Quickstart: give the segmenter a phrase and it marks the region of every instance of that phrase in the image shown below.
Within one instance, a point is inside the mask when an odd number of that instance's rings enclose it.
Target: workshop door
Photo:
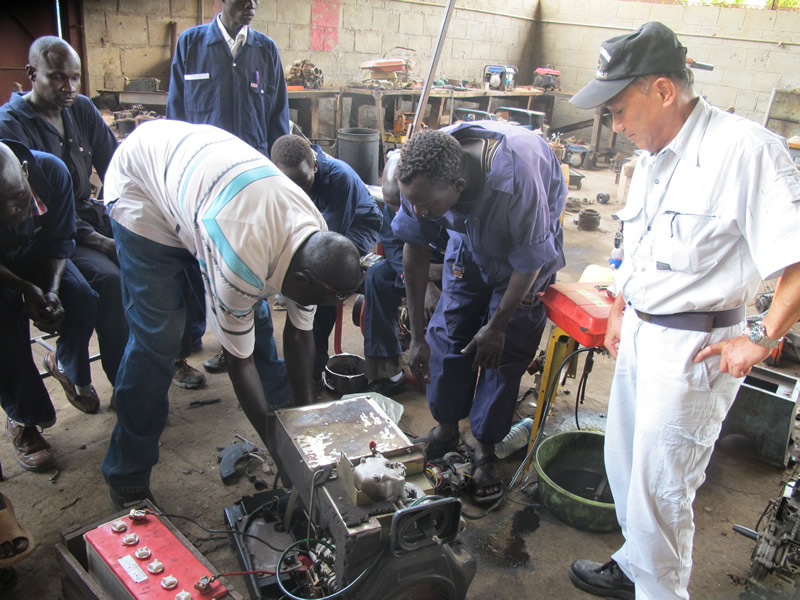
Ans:
[[[3,2],[0,8],[0,104],[7,102],[10,97],[16,83],[21,84],[23,90],[28,91],[31,87],[25,69],[30,45],[36,38],[47,35],[58,35],[57,18],[57,0],[28,0],[24,2]]]

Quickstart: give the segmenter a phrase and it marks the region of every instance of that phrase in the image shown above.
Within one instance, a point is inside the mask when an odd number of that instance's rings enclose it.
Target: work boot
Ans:
[[[227,366],[225,356],[223,352],[220,352],[204,362],[203,361],[203,366],[206,371],[210,373],[220,373],[227,372]]]
[[[623,572],[615,561],[611,560],[604,564],[594,562],[586,560],[577,560],[570,566],[569,577],[574,586],[593,595],[624,600],[635,600],[635,585]]]
[[[205,385],[206,381],[205,375],[188,364],[185,359],[175,360],[175,371],[173,375],[173,383],[178,386],[187,389],[196,389]]]
[[[36,426],[26,426],[8,418],[6,432],[14,447],[16,457],[21,466],[28,470],[37,472],[47,470],[55,466],[55,460],[48,442],[44,439]]]
[[[44,367],[62,386],[68,399],[69,403],[82,412],[89,414],[95,414],[99,409],[100,405],[100,401],[94,388],[90,386],[91,392],[88,394],[79,394],[74,384],[69,377],[60,367],[57,360],[55,351],[51,351],[44,357],[43,362]]]
[[[406,379],[404,373],[401,374],[400,378],[394,382],[391,378],[385,378],[372,381],[367,388],[367,392],[374,392],[390,398],[402,392],[405,387]]]

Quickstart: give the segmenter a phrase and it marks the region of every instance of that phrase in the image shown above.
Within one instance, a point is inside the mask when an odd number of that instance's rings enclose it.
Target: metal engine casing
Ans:
[[[798,478],[793,478],[785,485],[782,496],[778,499],[771,501],[765,514],[769,513],[770,507],[774,507],[766,526],[759,535],[751,559],[750,573],[745,585],[745,591],[739,596],[743,600],[755,600],[800,599],[800,489],[796,489]]]

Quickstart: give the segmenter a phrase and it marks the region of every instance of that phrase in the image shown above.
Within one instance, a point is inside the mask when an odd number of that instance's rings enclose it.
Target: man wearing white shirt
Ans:
[[[614,119],[614,129],[648,152],[638,160],[626,206],[618,215],[624,224],[625,254],[614,283],[618,292],[609,320],[604,344],[617,360],[610,398],[605,443],[605,465],[625,543],[605,565],[578,559],[568,572],[575,587],[596,595],[626,599],[687,599],[694,530],[692,505],[724,420],[742,380],[800,317],[800,248],[795,241],[800,224],[800,176],[792,163],[784,140],[755,123],[712,107],[694,92],[692,72],[686,68],[686,51],[672,31],[660,23],[648,23],[633,32],[603,42],[597,76],[570,100],[580,108],[608,107]],[[743,335],[744,306],[752,299],[761,281],[783,275],[783,282],[767,315]]]
[[[327,230],[324,219],[305,194],[261,154],[231,134],[214,127],[162,120],[141,125],[123,142],[111,161],[105,180],[106,200],[113,201],[111,216],[120,262],[124,304],[131,335],[117,378],[116,403],[118,419],[102,469],[115,508],[149,496],[150,471],[158,459],[158,440],[166,422],[172,361],[178,353],[185,321],[184,270],[198,264],[202,275],[208,323],[224,349],[233,388],[248,419],[264,441],[270,398],[266,396],[252,358],[255,342],[253,307],[268,295],[279,291],[291,300],[283,339],[290,387],[296,405],[311,403],[314,348],[312,332],[315,305],[337,304],[357,290],[361,275],[357,250],[347,238]]]

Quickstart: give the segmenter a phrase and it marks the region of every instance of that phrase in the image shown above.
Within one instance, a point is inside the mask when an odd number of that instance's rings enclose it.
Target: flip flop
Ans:
[[[454,437],[445,440],[437,439],[435,435],[438,425],[430,430],[426,435],[415,439],[413,442],[414,445],[423,445],[423,450],[426,460],[432,460],[440,458],[449,452],[457,448],[461,440],[460,434],[457,430]]]
[[[474,503],[479,504],[489,504],[494,502],[502,496],[503,490],[502,482],[488,469],[484,470],[485,478],[480,486],[476,486],[475,479],[475,474],[478,469],[485,467],[491,467],[499,460],[495,454],[488,454],[474,461],[471,482],[471,496]],[[480,495],[476,493],[477,488],[483,490],[494,486],[498,486],[498,491],[493,493]]]
[[[10,556],[0,557],[0,569],[10,567],[18,563],[28,556],[33,550],[35,545],[32,535],[22,527],[17,520],[15,514],[13,507],[10,501],[4,494],[0,493],[0,547],[5,547],[8,545],[13,548],[15,553]],[[18,549],[24,545],[23,549]]]

